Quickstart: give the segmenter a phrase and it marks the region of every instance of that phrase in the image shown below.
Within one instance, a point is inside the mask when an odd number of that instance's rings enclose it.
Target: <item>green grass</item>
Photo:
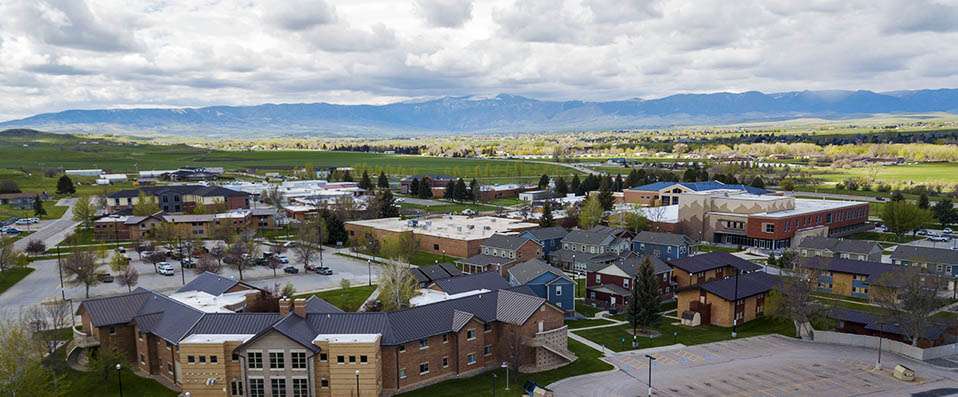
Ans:
[[[63,376],[67,384],[66,396],[98,396],[108,397],[119,396],[119,385],[117,375],[114,369],[106,379],[102,373],[82,372],[73,370],[66,365],[64,355],[64,348],[60,348],[52,355],[47,358],[47,366],[51,368],[59,375]],[[170,397],[177,396],[176,392],[168,389],[156,381],[138,376],[128,369],[128,365],[124,365],[121,375],[123,395],[128,396],[161,397]]]
[[[938,183],[953,185],[956,181],[955,176],[958,171],[958,163],[921,163],[917,164],[886,166],[881,166],[876,169],[872,167],[843,168],[839,169],[835,168],[816,169],[822,179],[828,182],[837,182],[853,177],[860,177],[873,178],[878,181],[891,184],[912,182],[917,183]],[[866,192],[844,191],[848,194],[868,193]]]
[[[587,285],[586,278],[580,278],[575,280],[577,285],[576,286],[576,298],[584,298],[586,295]]]
[[[17,209],[10,205],[0,205],[0,219],[7,219],[11,217],[24,218],[34,217],[35,213],[33,209]],[[43,206],[47,213],[38,217],[42,220],[57,219],[61,217],[68,207],[64,206],[56,206],[54,201],[44,201]]]
[[[442,214],[454,213],[458,214],[467,209],[471,209],[475,211],[488,211],[493,210],[496,208],[481,204],[463,203],[447,203],[436,205],[422,205],[410,203],[401,203],[400,206],[403,209],[415,209],[423,211],[427,213]]]
[[[711,245],[706,245],[702,244],[695,247],[695,250],[700,253],[721,252],[732,253],[741,251],[741,249],[734,247],[715,246]]]
[[[611,321],[603,319],[586,319],[582,320],[566,320],[565,323],[570,329],[576,329],[596,326],[607,325],[612,323]]]
[[[654,328],[662,334],[656,338],[638,337],[639,348],[646,348],[664,346],[679,343],[686,345],[695,345],[720,341],[731,339],[731,328],[712,326],[689,327],[669,324],[670,319],[663,319],[663,324]],[[575,333],[614,351],[623,351],[632,349],[631,345],[632,337],[630,324],[580,331]],[[770,334],[780,334],[788,336],[794,336],[794,327],[791,322],[768,318],[767,317],[751,321],[737,328],[738,338]],[[673,332],[677,334],[673,338]]]
[[[20,267],[18,268],[11,268],[0,273],[0,293],[4,292],[11,287],[34,271],[35,269],[28,267]]]
[[[574,362],[561,368],[534,374],[521,374],[513,369],[509,370],[511,388],[506,392],[504,383],[506,378],[504,369],[499,369],[469,378],[450,380],[402,394],[400,396],[415,397],[451,397],[468,396],[473,397],[492,396],[492,375],[495,374],[497,383],[495,392],[495,396],[510,396],[517,397],[522,396],[522,386],[527,380],[531,380],[543,387],[559,380],[575,376],[604,371],[614,369],[611,365],[600,360],[601,353],[569,338],[567,347],[579,358]]]
[[[594,317],[596,313],[603,310],[598,308],[593,307],[587,304],[583,301],[577,301],[575,307],[577,312],[587,317]]]
[[[347,312],[355,312],[377,287],[374,283],[372,286],[367,285],[353,286],[348,289],[339,289],[319,292],[314,294],[303,294],[295,296],[300,299],[314,295]]]
[[[819,295],[814,298],[827,307],[850,309],[879,315],[884,314],[886,310],[878,306],[851,302],[847,300],[837,300],[840,299],[847,299],[844,297],[836,297],[839,299],[829,299],[829,297],[825,295]]]
[[[922,239],[923,237],[904,234],[899,241],[897,236],[891,233],[867,232],[860,232],[848,237],[852,239],[863,240],[870,240],[882,242],[905,243]]]
[[[501,198],[503,199],[498,199],[485,203],[488,204],[498,206],[513,206],[522,204],[524,202],[518,198]]]
[[[453,263],[457,258],[452,256],[431,253],[423,251],[417,251],[410,259],[410,263],[417,266],[428,266],[440,263]]]

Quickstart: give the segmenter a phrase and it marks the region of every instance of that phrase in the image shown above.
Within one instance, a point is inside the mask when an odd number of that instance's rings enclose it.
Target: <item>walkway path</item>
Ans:
[[[44,226],[28,236],[14,242],[14,249],[20,251],[25,250],[29,242],[35,240],[42,241],[48,247],[52,247],[63,241],[73,230],[79,223],[73,220],[73,209],[76,199],[63,199],[57,202],[57,205],[67,206],[68,208],[59,219],[49,222]]]

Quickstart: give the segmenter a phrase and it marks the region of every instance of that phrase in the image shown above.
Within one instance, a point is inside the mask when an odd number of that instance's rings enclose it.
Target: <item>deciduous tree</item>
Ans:
[[[119,284],[123,286],[127,286],[129,292],[131,292],[133,287],[135,287],[138,283],[139,273],[135,266],[128,265],[125,269],[116,276]]]
[[[89,251],[75,250],[65,258],[62,268],[64,273],[68,276],[67,283],[76,287],[81,285],[85,287],[85,296],[89,299],[89,289],[94,286],[100,283],[97,277],[97,271],[101,265],[96,259],[95,254]]]
[[[380,293],[379,298],[382,303],[384,311],[396,311],[408,307],[410,299],[418,294],[418,283],[406,266],[397,264],[384,264],[379,279],[379,289]]]
[[[589,229],[599,224],[603,217],[603,210],[602,205],[596,195],[592,195],[587,198],[584,203],[578,217],[578,223],[580,228],[585,229]]]

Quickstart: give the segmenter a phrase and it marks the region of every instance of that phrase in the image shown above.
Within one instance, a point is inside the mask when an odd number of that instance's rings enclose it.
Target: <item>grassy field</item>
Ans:
[[[664,346],[679,343],[687,345],[694,345],[731,339],[731,328],[725,328],[714,326],[689,327],[664,323],[655,328],[660,332],[661,336],[654,338],[638,337],[639,348],[646,348]],[[630,324],[617,326],[579,331],[575,333],[614,351],[623,351],[632,349],[631,345],[632,337]],[[775,333],[794,337],[794,327],[791,322],[767,318],[760,319],[751,321],[737,328],[739,338]],[[672,321],[664,318],[663,322]]]
[[[593,307],[580,300],[576,302],[576,307],[575,305],[576,312],[582,314],[582,315],[590,318],[595,316],[595,314],[603,310],[598,308]]]
[[[68,386],[65,396],[96,396],[111,397],[121,395],[116,370],[110,372],[109,377],[104,377],[102,373],[80,372],[72,369],[66,365],[64,355],[64,348],[60,348],[52,355],[47,358],[47,365],[53,369],[57,374],[64,376]],[[138,376],[128,369],[125,365],[121,372],[123,396],[164,397],[178,396],[176,392],[168,389],[156,381]]]
[[[579,358],[571,364],[554,370],[533,374],[520,374],[514,369],[510,370],[510,390],[505,390],[505,370],[499,369],[469,378],[451,380],[402,394],[400,396],[415,397],[447,397],[470,396],[478,397],[489,396],[508,396],[517,397],[522,395],[522,386],[527,380],[531,380],[542,386],[566,378],[591,373],[605,371],[613,369],[611,365],[600,360],[601,353],[569,338],[568,343],[569,349]],[[494,391],[492,385],[494,373],[497,383]]]
[[[0,293],[2,293],[33,272],[35,269],[28,267],[22,267],[20,268],[12,268],[2,272],[0,272]]]
[[[603,319],[586,319],[582,320],[568,320],[564,323],[571,329],[576,329],[596,326],[607,325],[612,323],[611,321]]]
[[[848,238],[860,240],[870,240],[882,242],[905,243],[923,239],[923,237],[909,235],[907,234],[902,236],[900,241],[897,236],[891,233],[869,232],[861,232],[852,235]]]
[[[10,205],[0,205],[0,219],[6,219],[11,217],[24,218],[35,217],[34,209],[17,209]],[[64,206],[56,206],[54,201],[46,201],[42,204],[47,213],[39,217],[41,220],[57,219],[61,217],[68,207]]]
[[[916,164],[873,167],[845,168],[816,168],[812,170],[826,182],[837,182],[852,177],[865,177],[888,183],[901,183],[912,182],[920,184],[925,183],[941,183],[951,185],[958,183],[958,163],[922,163]]]
[[[475,211],[488,211],[493,210],[496,208],[482,204],[464,203],[446,203],[438,205],[422,205],[410,203],[401,203],[400,206],[403,209],[414,209],[421,210],[428,213],[439,214],[446,214],[453,213],[457,214],[467,209],[471,209]]]
[[[423,251],[417,251],[410,260],[410,263],[417,266],[428,266],[433,265],[439,263],[450,263],[454,262],[458,258],[450,256],[439,254],[435,254]]]
[[[314,295],[322,299],[347,312],[355,312],[377,287],[374,283],[372,286],[364,285],[354,286],[348,289],[339,289],[321,292],[313,294],[307,294],[297,295],[296,298],[306,298]]]

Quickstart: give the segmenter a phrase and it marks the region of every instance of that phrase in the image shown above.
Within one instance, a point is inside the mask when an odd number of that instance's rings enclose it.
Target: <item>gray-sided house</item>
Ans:
[[[651,255],[665,261],[682,258],[693,254],[693,242],[686,236],[681,234],[645,231],[642,231],[635,236],[632,241],[632,250],[643,255]]]
[[[843,239],[815,236],[803,238],[797,247],[800,257],[831,257],[864,261],[881,262],[882,250],[880,245],[875,242],[862,240]]]
[[[533,259],[526,262],[518,264],[510,269],[508,280],[510,285],[517,286],[526,285],[535,295],[544,298],[557,307],[561,308],[568,314],[574,313],[575,308],[576,282],[566,275],[562,270],[552,266],[541,259]]]

